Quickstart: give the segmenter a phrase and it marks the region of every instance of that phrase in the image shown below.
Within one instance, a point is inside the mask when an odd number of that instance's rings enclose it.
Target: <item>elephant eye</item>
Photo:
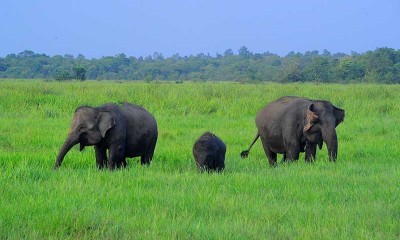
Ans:
[[[84,126],[82,126],[82,125],[78,127],[78,132],[84,132],[85,129]]]

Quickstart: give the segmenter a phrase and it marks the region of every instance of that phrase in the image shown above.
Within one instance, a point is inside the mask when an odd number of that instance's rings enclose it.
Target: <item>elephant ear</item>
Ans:
[[[335,106],[333,106],[333,112],[336,120],[335,123],[335,127],[339,125],[340,123],[344,121],[345,113],[346,112],[342,109],[338,108]]]
[[[309,104],[311,105],[307,108],[306,120],[305,118],[305,124],[303,130],[303,132],[305,132],[309,130],[318,119],[318,116],[316,112],[312,111],[313,107],[313,104]]]
[[[111,113],[107,111],[102,111],[99,113],[98,120],[98,128],[103,138],[104,138],[107,131],[116,125],[115,121]]]

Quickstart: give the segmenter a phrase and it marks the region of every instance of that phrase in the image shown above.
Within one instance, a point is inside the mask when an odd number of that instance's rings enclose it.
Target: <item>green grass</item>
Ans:
[[[400,233],[400,85],[390,85],[241,84],[235,83],[158,83],[99,81],[73,82],[48,82],[36,80],[2,80],[0,87],[0,239],[11,239],[166,239],[400,239]],[[240,152],[248,147],[256,132],[254,121],[255,114],[270,101],[285,95],[295,95],[328,100],[347,111],[345,121],[337,128],[339,143],[338,161],[334,164],[328,161],[326,147],[317,152],[317,161],[313,164],[304,164],[304,155],[298,162],[287,164],[279,163],[278,168],[270,168],[259,141],[256,143],[247,160],[240,159]],[[127,169],[116,171],[98,171],[95,167],[94,151],[90,146],[80,153],[76,147],[68,153],[59,171],[52,171],[56,156],[67,134],[73,111],[80,105],[96,105],[121,101],[126,101],[142,105],[152,113],[158,121],[159,138],[151,167],[142,167],[137,159],[129,159]],[[191,152],[195,140],[206,130],[211,130],[227,144],[226,169],[223,174],[201,174],[197,172]]]

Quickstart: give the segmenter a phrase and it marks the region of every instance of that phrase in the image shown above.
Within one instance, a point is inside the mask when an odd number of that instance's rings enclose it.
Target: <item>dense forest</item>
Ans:
[[[360,54],[356,53],[347,54],[341,53],[332,54],[328,50],[299,53],[291,52],[283,57],[270,52],[260,53],[253,53],[244,46],[239,49],[237,55],[230,48],[222,54],[211,55],[201,53],[196,55],[184,56],[177,54],[167,58],[157,52],[146,57],[128,57],[124,54],[119,54],[115,56],[107,56],[97,59],[88,59],[84,56],[62,55],[49,56],[45,54],[38,54],[28,50],[17,54],[10,54],[4,57],[0,57],[0,78],[34,78],[64,80],[73,79],[95,79],[144,80],[148,81],[157,80],[167,80],[182,81],[186,80],[199,81],[211,80],[216,81],[234,81],[249,82],[266,81],[286,83],[292,82],[351,83],[361,82],[376,83],[400,83],[400,50],[388,48],[380,48]]]

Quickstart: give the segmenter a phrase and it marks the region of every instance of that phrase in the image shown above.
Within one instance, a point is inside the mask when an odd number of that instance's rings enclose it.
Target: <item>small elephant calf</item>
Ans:
[[[225,169],[225,160],[226,146],[220,138],[210,132],[205,132],[195,143],[193,147],[193,154],[198,168],[201,172],[208,171],[215,171],[219,172]]]

